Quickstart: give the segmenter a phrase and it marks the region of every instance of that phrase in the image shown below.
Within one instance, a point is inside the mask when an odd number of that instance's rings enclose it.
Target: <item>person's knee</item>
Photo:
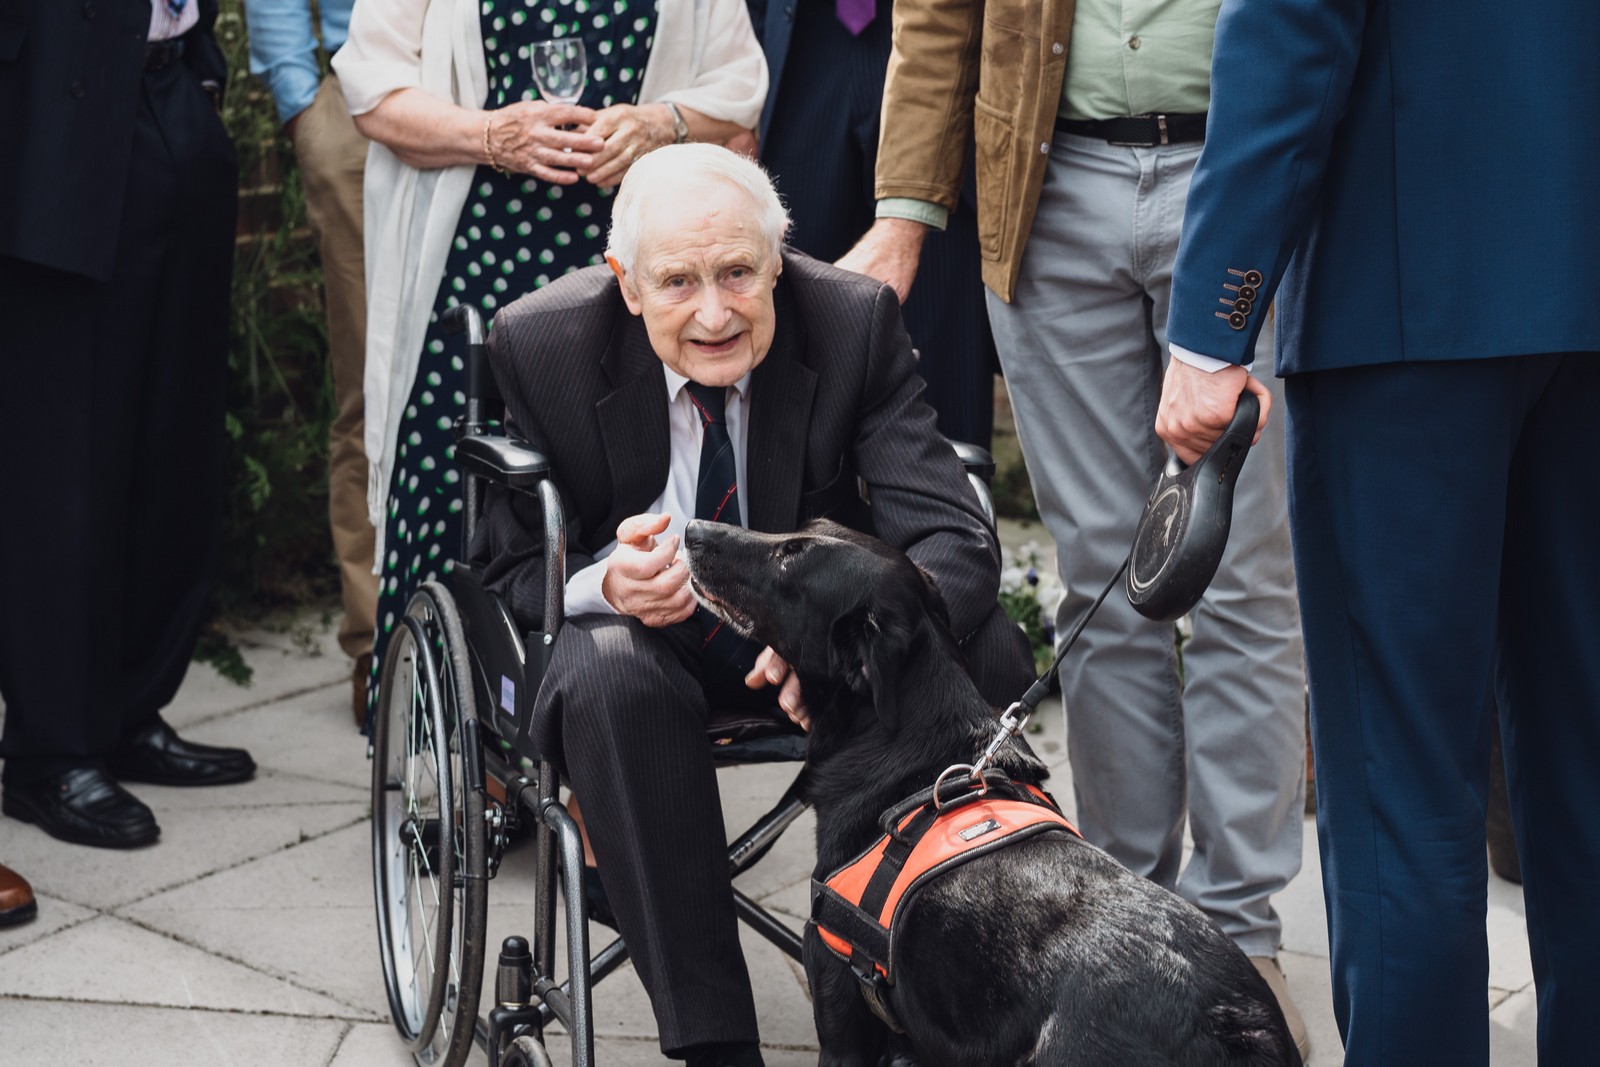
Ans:
[[[567,621],[559,637],[551,666],[552,679],[564,692],[564,731],[569,747],[580,734],[631,735],[644,726],[639,720],[672,714],[674,706],[690,706],[695,695],[686,671],[675,660],[663,634],[628,616],[589,616]]]

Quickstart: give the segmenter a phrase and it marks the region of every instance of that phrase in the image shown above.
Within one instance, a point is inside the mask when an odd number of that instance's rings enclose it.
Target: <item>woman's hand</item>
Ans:
[[[529,175],[545,182],[564,185],[572,184],[596,165],[597,155],[607,147],[606,141],[592,130],[599,116],[606,114],[585,107],[524,100],[487,113],[486,154],[494,165],[511,172]],[[578,127],[570,130],[559,128],[568,124]]]
[[[654,148],[675,142],[675,130],[671,112],[664,103],[641,105],[617,104],[597,112],[587,132],[604,140],[604,146],[594,153],[586,166],[573,166],[590,182],[603,188],[617,185],[633,161]]]

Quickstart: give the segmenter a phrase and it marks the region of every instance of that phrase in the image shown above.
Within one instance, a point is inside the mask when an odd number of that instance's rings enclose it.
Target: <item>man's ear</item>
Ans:
[[[901,669],[910,647],[911,629],[876,611],[869,601],[834,620],[830,633],[829,653],[832,670],[854,693],[871,697],[875,712],[884,726],[892,732],[898,728],[899,710],[897,701]]]
[[[642,315],[642,305],[637,290],[629,276],[628,272],[615,257],[607,254],[604,259],[619,281],[620,290],[626,306],[631,313],[637,316]]]

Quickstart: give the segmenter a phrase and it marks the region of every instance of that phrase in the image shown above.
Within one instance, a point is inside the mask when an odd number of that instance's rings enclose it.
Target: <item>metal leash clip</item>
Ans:
[[[1023,701],[1017,701],[1010,706],[998,721],[996,733],[974,764],[956,764],[946,768],[936,779],[933,789],[933,803],[936,811],[942,811],[944,806],[939,789],[954,775],[963,774],[977,786],[977,795],[982,795],[988,791],[989,785],[984,773],[1007,739],[1020,735],[1034,709],[1025,705]]]

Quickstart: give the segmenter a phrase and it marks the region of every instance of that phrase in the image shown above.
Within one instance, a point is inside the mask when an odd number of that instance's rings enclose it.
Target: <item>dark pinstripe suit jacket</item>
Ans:
[[[965,639],[995,608],[999,577],[999,551],[958,460],[937,431],[892,289],[788,250],[776,291],[776,339],[752,375],[746,480],[750,528],[781,533],[823,516],[869,532],[902,549],[934,577],[950,608],[953,630]],[[668,396],[661,363],[651,347],[642,320],[628,313],[611,270],[603,266],[576,271],[498,312],[489,340],[492,366],[507,407],[508,431],[538,443],[549,457],[568,512],[568,575],[593,562],[593,553],[612,541],[621,519],[647,511],[665,486],[669,462]],[[535,502],[512,494],[495,492],[488,500],[473,557],[487,560],[487,585],[504,597],[525,626],[543,614],[542,527]],[[871,514],[861,503],[857,477],[868,487]]]

